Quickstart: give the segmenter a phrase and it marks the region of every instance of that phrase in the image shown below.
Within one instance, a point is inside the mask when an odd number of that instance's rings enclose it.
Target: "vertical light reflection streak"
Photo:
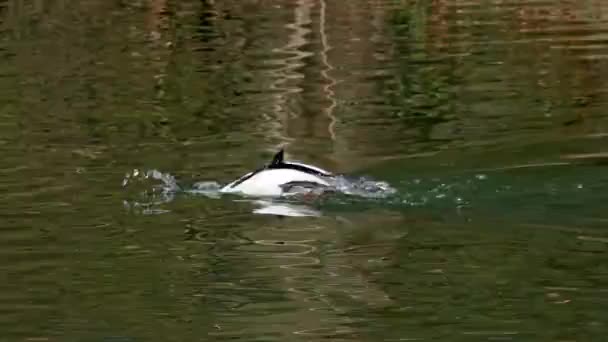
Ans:
[[[282,47],[274,49],[273,52],[283,55],[288,55],[288,57],[280,57],[271,63],[282,66],[272,73],[277,79],[271,83],[270,89],[275,90],[273,110],[275,117],[279,119],[283,131],[279,135],[281,140],[278,145],[272,148],[273,152],[279,148],[287,146],[293,139],[286,133],[290,118],[294,116],[287,106],[287,103],[291,95],[302,92],[302,87],[288,83],[299,79],[303,79],[304,75],[297,70],[304,65],[303,59],[313,54],[300,49],[308,42],[306,36],[311,30],[305,27],[311,23],[310,13],[312,6],[311,0],[298,0],[294,12],[294,18],[293,22],[285,25],[291,32],[287,43]]]
[[[334,142],[336,140],[334,128],[336,123],[336,119],[333,112],[337,104],[335,98],[335,94],[332,89],[333,86],[337,84],[337,81],[329,75],[330,71],[334,70],[334,68],[330,63],[327,54],[331,47],[328,42],[327,35],[325,31],[326,21],[326,9],[327,9],[325,0],[320,0],[320,8],[319,31],[321,39],[322,48],[321,55],[322,61],[325,67],[321,72],[321,76],[330,82],[323,87],[326,97],[331,103],[325,110],[325,112],[329,119],[328,131],[331,138]]]

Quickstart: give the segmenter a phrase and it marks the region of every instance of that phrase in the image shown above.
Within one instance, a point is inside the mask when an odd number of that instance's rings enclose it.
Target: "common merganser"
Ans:
[[[331,187],[331,180],[335,177],[332,173],[317,167],[297,162],[290,162],[284,161],[284,151],[281,149],[273,158],[270,164],[266,165],[259,169],[248,173],[225,186],[219,191],[222,193],[237,193],[249,196],[272,197],[281,196],[294,190],[300,188],[313,191],[317,189],[326,189]]]

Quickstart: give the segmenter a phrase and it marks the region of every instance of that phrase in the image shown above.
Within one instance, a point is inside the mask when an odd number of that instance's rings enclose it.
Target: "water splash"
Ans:
[[[349,179],[343,176],[337,176],[334,182],[334,186],[338,192],[346,195],[362,197],[363,198],[387,198],[397,194],[397,189],[396,189],[386,182],[373,180],[366,177],[361,177],[357,179]]]
[[[124,207],[128,210],[138,212],[146,215],[167,213],[169,210],[160,208],[160,206],[173,201],[177,192],[181,191],[181,187],[177,183],[175,177],[168,173],[163,173],[154,169],[142,172],[138,169],[134,169],[123,177],[122,185],[127,191],[129,198],[123,201]],[[150,183],[156,181],[161,181],[155,185]]]
[[[344,176],[338,176],[333,179],[330,188],[316,189],[294,187],[279,198],[271,200],[247,200],[257,207],[252,212],[256,214],[268,214],[284,216],[321,216],[321,211],[314,209],[309,205],[316,199],[324,197],[326,192],[360,200],[373,199],[385,199],[395,195],[399,192],[386,182],[372,180],[366,177],[354,178],[348,178]],[[168,173],[164,173],[154,169],[143,172],[136,168],[126,174],[121,184],[125,189],[130,199],[124,200],[124,206],[129,210],[145,214],[161,214],[171,211],[162,207],[173,201],[178,194],[201,195],[209,198],[218,199],[222,197],[221,189],[222,185],[216,181],[200,181],[193,184],[189,187],[180,186],[174,176]]]
[[[170,192],[175,192],[180,190],[180,188],[176,181],[175,177],[168,173],[163,173],[155,169],[149,170],[144,173],[140,172],[139,169],[134,169],[131,173],[127,173],[123,179],[122,186],[125,187],[131,183],[135,181],[140,181],[148,179],[159,180],[163,183],[155,186],[155,188],[167,193]]]
[[[397,209],[420,207],[451,211],[455,210],[459,215],[481,210],[500,217],[507,207],[510,214],[516,212],[521,216],[537,216],[551,208],[577,207],[578,211],[590,211],[589,215],[599,215],[584,207],[579,208],[580,197],[591,198],[599,197],[598,202],[605,202],[605,192],[596,190],[600,185],[583,183],[578,174],[549,177],[540,182],[535,178],[503,172],[477,173],[479,172],[437,177],[422,177],[398,181],[395,187],[387,182],[374,180],[367,177],[357,177],[338,176],[333,179],[329,188],[316,189],[294,187],[280,198],[268,199],[235,197],[221,193],[222,184],[216,181],[200,181],[186,186],[180,185],[173,175],[155,170],[142,171],[135,169],[125,175],[122,183],[126,196],[123,204],[127,210],[147,215],[171,212],[169,204],[179,196],[203,196],[210,199],[231,198],[235,201],[246,201],[252,205],[251,213],[258,214],[288,216],[320,216],[324,213],[357,210],[378,206]],[[518,184],[512,183],[517,176]]]

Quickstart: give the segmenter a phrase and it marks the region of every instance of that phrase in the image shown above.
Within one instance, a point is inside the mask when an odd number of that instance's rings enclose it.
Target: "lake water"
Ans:
[[[196,0],[78,1],[0,0],[0,278],[0,341],[398,341],[421,340],[462,341],[600,341],[608,335],[608,2],[601,0],[575,1],[376,0],[364,1],[310,0]],[[295,212],[313,212],[312,217],[272,216],[260,202],[190,191],[211,184],[223,184],[263,164],[282,146],[289,157],[341,173],[389,183],[398,192],[385,198],[337,198],[309,203],[285,203]],[[181,188],[169,192],[147,173]]]

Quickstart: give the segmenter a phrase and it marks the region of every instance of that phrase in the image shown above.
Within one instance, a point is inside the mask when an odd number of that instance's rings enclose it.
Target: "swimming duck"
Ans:
[[[270,163],[254,171],[248,173],[223,187],[219,192],[226,193],[237,193],[249,196],[271,197],[275,197],[284,195],[302,190],[309,192],[326,189],[331,187],[331,180],[335,177],[332,173],[317,167],[297,162],[289,162],[284,160],[284,151],[281,149],[273,158]]]

